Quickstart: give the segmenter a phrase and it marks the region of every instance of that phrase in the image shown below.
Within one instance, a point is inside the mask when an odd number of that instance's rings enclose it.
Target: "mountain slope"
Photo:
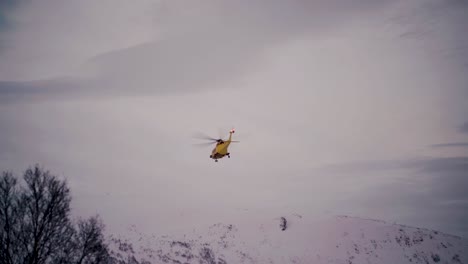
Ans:
[[[236,225],[219,223],[205,229],[195,230],[187,234],[166,236],[144,235],[131,228],[132,238],[125,239],[112,237],[111,244],[115,258],[122,263],[208,263],[212,264],[235,263],[373,263],[377,264],[398,263],[468,263],[468,240],[463,238],[425,229],[387,223],[382,221],[343,216],[331,217],[319,219],[308,219],[297,214],[288,216],[240,223]]]

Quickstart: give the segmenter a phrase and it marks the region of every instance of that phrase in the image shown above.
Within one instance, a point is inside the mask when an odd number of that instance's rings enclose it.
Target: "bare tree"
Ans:
[[[10,172],[3,172],[0,181],[0,256],[0,263],[18,263],[18,259],[16,257],[18,253],[15,244],[17,244],[16,237],[18,223],[17,190],[16,186],[17,182]]]
[[[3,172],[0,181],[0,264],[14,264],[18,263],[31,264],[70,263],[102,263],[108,260],[108,251],[103,236],[104,226],[97,216],[84,220],[79,220],[76,226],[70,219],[70,204],[71,200],[70,191],[65,182],[52,175],[47,171],[42,170],[38,165],[24,172],[24,184],[20,186],[10,172]]]
[[[86,263],[97,263],[105,261],[108,257],[108,251],[104,241],[103,232],[104,226],[97,217],[92,217],[87,220],[79,220],[78,225],[78,231],[75,239],[79,256],[76,262],[77,264]]]

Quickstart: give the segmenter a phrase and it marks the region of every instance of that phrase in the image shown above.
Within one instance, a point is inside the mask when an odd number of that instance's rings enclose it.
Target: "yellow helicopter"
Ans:
[[[202,135],[200,138],[207,140],[209,140],[212,142],[201,144],[201,145],[217,143],[215,147],[212,151],[210,157],[211,158],[215,160],[217,163],[219,158],[220,159],[226,156],[230,159],[230,154],[228,150],[229,145],[234,142],[236,143],[240,141],[236,141],[232,140],[232,134],[235,133],[235,129],[231,129],[229,132],[229,137],[227,140],[211,138],[212,137]]]

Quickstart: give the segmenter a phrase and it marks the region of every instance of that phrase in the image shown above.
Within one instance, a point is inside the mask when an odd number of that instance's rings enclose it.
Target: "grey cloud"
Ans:
[[[0,32],[1,32],[9,27],[8,12],[12,10],[13,8],[17,7],[20,2],[22,2],[22,0],[14,1],[16,0],[0,0]],[[1,49],[1,45],[0,47]]]
[[[468,147],[468,142],[455,142],[453,143],[449,143],[435,144],[431,145],[431,147],[436,148],[454,147]]]
[[[430,192],[433,200],[441,201],[454,200],[468,200],[468,194],[465,189],[468,185],[468,157],[463,157],[436,158],[428,160],[416,167],[420,175],[420,182],[424,182],[426,180],[422,177],[429,176],[427,179],[429,181],[431,190]],[[464,217],[468,220],[468,212]],[[468,231],[468,226],[466,226],[466,227]]]
[[[386,172],[382,175],[388,180],[359,192],[355,192],[351,201],[360,203],[364,211],[369,207],[375,215],[384,215],[390,218],[394,215],[400,215],[399,220],[410,224],[435,228],[444,229],[448,232],[468,235],[468,202],[468,194],[466,190],[468,183],[468,157],[464,156],[459,157],[437,158],[424,158],[411,160],[377,161],[342,164],[324,167],[321,170],[333,173],[346,173],[350,175],[368,174],[375,179],[377,172]],[[426,208],[426,210],[417,210],[413,208]],[[388,182],[389,176],[392,180]]]
[[[406,169],[411,168],[418,167],[427,162],[427,160],[415,159],[413,160],[385,160],[363,161],[358,161],[346,163],[335,164],[331,164],[317,168],[316,170],[326,173],[369,173],[381,171],[389,171],[399,169]]]
[[[468,21],[466,14],[468,11],[468,2],[460,0],[452,0],[448,1],[426,1],[412,8],[408,8],[404,13],[394,19],[393,22],[406,25],[407,30],[399,35],[403,38],[427,41],[434,38],[434,36],[443,36],[451,43],[442,48],[436,40],[426,48],[428,52],[439,55],[441,60],[456,60],[459,66],[466,67],[467,63],[468,51],[466,44],[468,40],[467,35],[462,33],[465,31],[465,26]]]
[[[288,2],[280,1],[231,2],[203,1],[190,4],[182,8],[171,4],[158,19],[167,33],[156,41],[102,54],[93,58],[83,65],[80,69],[95,69],[95,76],[88,79],[49,80],[38,82],[6,82],[0,83],[0,97],[9,100],[28,98],[40,98],[39,92],[46,96],[83,95],[114,95],[157,94],[197,91],[215,87],[221,83],[234,83],[244,74],[250,71],[263,60],[263,53],[270,47],[293,39],[307,33],[320,34],[344,24],[355,15],[370,9],[382,7],[386,2],[378,3],[363,0],[351,5],[344,1],[327,1],[326,3],[301,1]],[[333,12],[324,12],[331,9]]]
[[[468,133],[468,122],[466,122],[460,126],[459,131],[463,133]]]
[[[384,160],[353,162],[338,164],[332,164],[318,168],[319,171],[330,172],[370,172],[386,170],[405,169],[411,169],[431,173],[443,171],[455,171],[459,172],[468,171],[468,157],[460,156],[462,157],[434,158],[416,158],[408,160]]]
[[[340,164],[331,165],[319,168],[318,171],[333,173],[360,174],[369,173],[374,176],[376,172],[386,171],[388,174],[393,171],[397,171],[403,175],[407,175],[402,178],[406,181],[416,183],[413,187],[422,186],[431,186],[433,195],[438,195],[433,199],[448,200],[464,200],[468,199],[468,194],[465,187],[468,186],[468,156],[457,156],[459,157],[435,158],[424,158],[409,160],[402,160],[374,161]]]
[[[345,1],[336,0],[323,2],[296,1],[292,2],[278,1],[233,2],[229,1],[197,1],[187,5],[180,5],[176,2],[167,4],[166,8],[158,14],[158,25],[166,32],[156,41],[109,52],[97,56],[82,65],[81,69],[93,69],[95,76],[88,79],[47,80],[39,82],[0,83],[0,101],[30,98],[73,96],[101,96],[118,95],[161,94],[198,91],[215,88],[226,82],[233,86],[245,73],[253,71],[264,59],[264,52],[269,48],[309,34],[317,38],[322,34],[341,27],[358,15],[387,6],[392,1],[371,1],[363,0],[350,4]]]
[[[86,82],[76,79],[61,78],[59,79],[32,81],[24,82],[0,81],[0,102],[4,103],[33,100],[42,100],[62,98],[71,98],[75,96],[80,96],[89,94],[91,88],[86,86]]]

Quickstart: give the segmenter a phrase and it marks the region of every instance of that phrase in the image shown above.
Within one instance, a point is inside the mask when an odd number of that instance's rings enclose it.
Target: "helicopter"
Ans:
[[[230,159],[230,154],[228,150],[229,145],[234,142],[236,143],[240,141],[236,141],[232,140],[232,134],[236,133],[235,132],[235,129],[231,129],[229,132],[229,138],[226,140],[220,139],[222,138],[217,139],[206,136],[204,136],[201,138],[212,141],[206,144],[211,144],[216,143],[216,145],[212,151],[210,157],[210,158],[215,160],[217,163],[219,158],[220,159],[226,156]]]

